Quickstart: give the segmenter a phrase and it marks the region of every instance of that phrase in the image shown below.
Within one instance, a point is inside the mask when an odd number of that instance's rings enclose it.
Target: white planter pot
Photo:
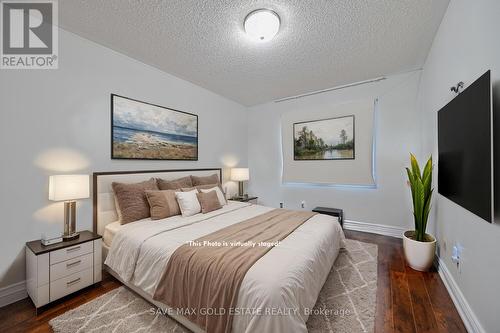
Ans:
[[[403,243],[405,258],[409,266],[414,269],[420,271],[427,271],[432,266],[435,254],[436,246],[436,239],[432,235],[426,234],[426,238],[427,237],[433,241],[424,242],[416,241],[410,238],[414,233],[413,230],[404,232]]]

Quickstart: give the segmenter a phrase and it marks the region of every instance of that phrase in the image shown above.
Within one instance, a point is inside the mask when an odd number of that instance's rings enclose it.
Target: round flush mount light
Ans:
[[[280,26],[280,19],[277,13],[271,10],[267,9],[259,9],[249,13],[246,17],[244,23],[245,32],[253,39],[260,42],[266,42],[270,40],[278,33]]]

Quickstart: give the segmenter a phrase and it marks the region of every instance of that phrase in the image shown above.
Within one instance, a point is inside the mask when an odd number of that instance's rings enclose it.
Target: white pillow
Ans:
[[[202,193],[206,193],[215,190],[217,195],[218,200],[221,206],[223,206],[227,204],[227,202],[221,190],[217,185],[216,187],[215,187],[208,189],[199,189]]]
[[[183,217],[191,216],[197,214],[201,212],[201,206],[196,195],[199,190],[195,189],[187,192],[174,192],[177,200]]]

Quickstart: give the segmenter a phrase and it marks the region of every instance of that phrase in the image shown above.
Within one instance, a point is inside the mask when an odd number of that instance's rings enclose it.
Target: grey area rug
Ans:
[[[373,332],[375,315],[377,280],[377,245],[350,240],[346,240],[346,249],[342,249],[320,293],[318,300],[309,317],[307,327],[309,332],[338,332],[342,333]],[[122,333],[137,332],[165,332],[169,333],[186,332],[191,332],[172,319],[156,312],[156,308],[125,287],[120,287],[81,306],[51,320],[50,325],[56,333],[91,332],[117,332]]]

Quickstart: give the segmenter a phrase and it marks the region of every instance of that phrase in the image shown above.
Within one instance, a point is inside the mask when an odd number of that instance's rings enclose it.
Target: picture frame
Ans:
[[[111,94],[111,159],[124,160],[169,160],[198,161],[198,142],[199,138],[198,115],[127,97],[116,94]]]
[[[314,160],[318,161],[331,160],[355,160],[355,115],[344,116],[304,121],[293,123],[293,155],[295,161],[310,161]]]

